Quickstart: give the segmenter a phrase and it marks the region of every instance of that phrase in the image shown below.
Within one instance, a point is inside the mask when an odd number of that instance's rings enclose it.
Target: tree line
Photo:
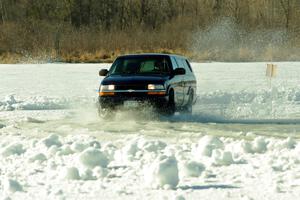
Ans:
[[[190,46],[194,43],[193,39],[197,32],[202,32],[219,23],[226,18],[231,20],[237,28],[248,33],[267,30],[274,31],[280,30],[284,35],[285,45],[294,48],[300,48],[300,0],[294,0],[167,0],[45,0],[41,1],[35,0],[0,0],[0,53],[14,51],[20,53],[37,54],[41,51],[51,52],[55,50],[57,54],[68,54],[76,52],[76,54],[102,52],[131,51],[155,51],[159,49],[163,49],[186,52],[191,51]]]

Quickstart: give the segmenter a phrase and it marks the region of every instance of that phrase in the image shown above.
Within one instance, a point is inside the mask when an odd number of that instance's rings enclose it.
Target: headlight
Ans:
[[[148,90],[164,90],[164,85],[156,84],[148,84]]]
[[[107,91],[107,90],[111,91],[115,90],[115,85],[101,85],[100,90],[101,91]]]

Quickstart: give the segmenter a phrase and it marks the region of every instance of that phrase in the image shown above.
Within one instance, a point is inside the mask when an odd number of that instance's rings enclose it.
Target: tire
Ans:
[[[190,93],[188,102],[186,106],[184,106],[181,112],[183,114],[192,114],[193,101],[194,95],[192,90]]]
[[[108,108],[102,108],[99,104],[98,107],[98,116],[102,119],[110,120],[110,119],[114,118],[115,114],[114,110],[112,108],[106,107]]]
[[[175,97],[174,92],[172,89],[169,93],[169,100],[167,104],[163,109],[162,107],[161,114],[162,114],[166,116],[172,116],[174,115],[176,110],[175,103]]]

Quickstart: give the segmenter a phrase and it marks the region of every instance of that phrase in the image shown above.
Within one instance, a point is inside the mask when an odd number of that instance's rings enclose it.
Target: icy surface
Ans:
[[[193,115],[177,115],[169,118],[161,117],[151,114],[151,109],[145,108],[138,111],[118,111],[115,120],[107,121],[99,119],[96,112],[97,90],[101,79],[97,76],[100,68],[109,68],[108,64],[86,64],[0,65],[0,199],[181,199],[298,199],[300,195],[300,145],[298,140],[300,129],[300,62],[278,63],[278,76],[271,80],[265,77],[266,63],[193,63],[193,69],[197,77],[198,99],[193,111]]]

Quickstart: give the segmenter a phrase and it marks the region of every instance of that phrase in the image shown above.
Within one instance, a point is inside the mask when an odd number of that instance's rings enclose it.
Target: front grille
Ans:
[[[116,85],[115,88],[115,90],[147,90],[147,85]]]
[[[122,92],[120,93],[116,93],[116,96],[119,97],[146,97],[148,96],[147,92]]]

